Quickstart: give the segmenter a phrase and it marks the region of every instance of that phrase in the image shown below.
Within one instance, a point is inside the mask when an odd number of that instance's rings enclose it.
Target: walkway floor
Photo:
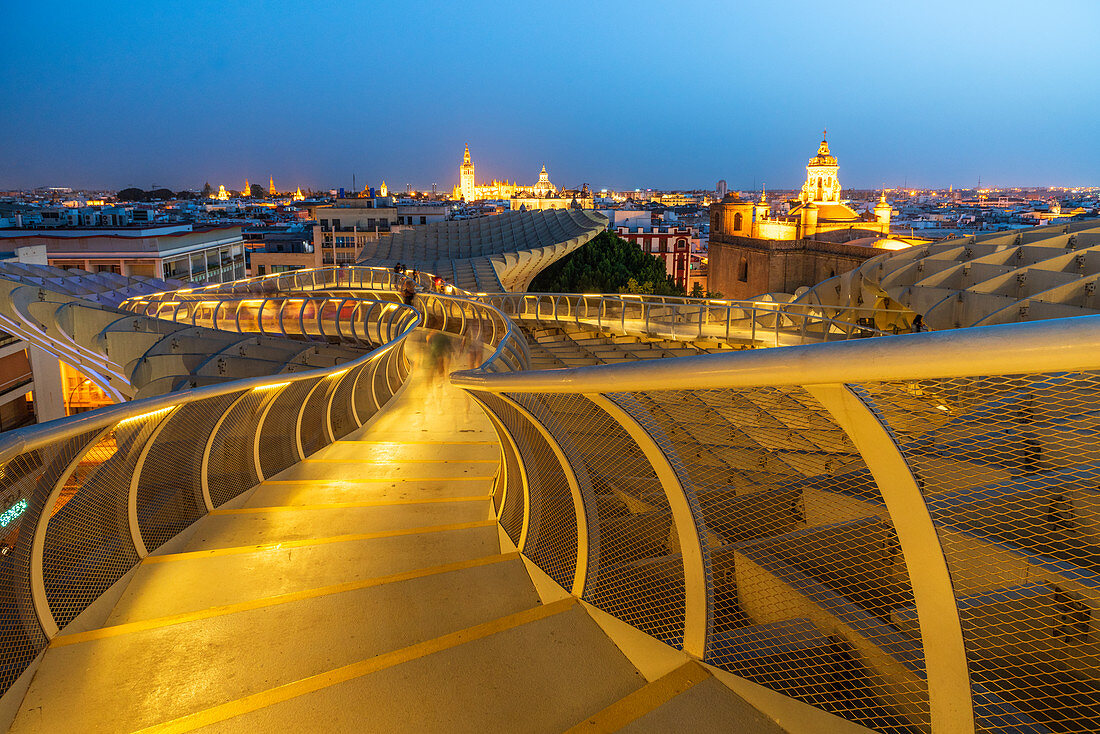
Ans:
[[[432,383],[425,370],[414,370],[406,388],[374,422],[253,490],[242,503],[204,518],[179,548],[144,559],[101,627],[83,632],[66,631],[51,643],[19,710],[12,732],[255,731],[563,731],[584,722],[593,730],[664,731],[674,718],[699,731],[780,731],[693,663],[649,685],[583,606],[570,598],[543,604],[521,558],[501,549],[489,495],[501,452],[489,421],[460,391]]]

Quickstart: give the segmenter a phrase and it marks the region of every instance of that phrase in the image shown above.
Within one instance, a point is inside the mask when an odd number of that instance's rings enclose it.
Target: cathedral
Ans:
[[[884,248],[895,249],[907,244],[890,239],[891,207],[882,195],[871,212],[858,213],[842,201],[837,161],[824,135],[816,154],[808,160],[805,180],[797,197],[781,203],[782,211],[773,212],[764,192],[758,202],[742,201],[736,193],[728,194],[710,207],[709,278],[708,287],[728,298],[748,298],[767,293],[793,293],[802,286],[810,286],[852,269]]]
[[[776,240],[817,239],[827,233],[840,233],[826,237],[831,241],[842,241],[875,235],[888,236],[890,231],[891,207],[881,195],[872,214],[861,215],[841,201],[837,159],[831,153],[824,135],[815,156],[809,159],[805,181],[797,198],[790,201],[786,213],[772,213],[762,190],[760,202],[742,202],[736,194],[729,194],[711,208],[711,232],[742,237]]]
[[[491,199],[510,199],[516,197],[547,198],[556,194],[557,189],[549,180],[545,165],[543,165],[538,181],[534,185],[528,186],[520,185],[513,182],[493,180],[490,184],[477,185],[475,181],[475,165],[471,159],[467,144],[459,171],[459,184],[453,189],[453,198],[468,201]]]

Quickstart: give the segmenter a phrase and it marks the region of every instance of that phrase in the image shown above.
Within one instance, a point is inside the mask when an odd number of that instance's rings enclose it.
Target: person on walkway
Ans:
[[[402,297],[404,304],[411,307],[416,295],[416,287],[414,281],[411,279],[405,279],[402,291]]]
[[[443,387],[450,369],[450,364],[453,347],[450,337],[440,332],[434,332],[427,340],[429,356],[429,366],[431,373],[433,390],[437,400],[442,399]]]

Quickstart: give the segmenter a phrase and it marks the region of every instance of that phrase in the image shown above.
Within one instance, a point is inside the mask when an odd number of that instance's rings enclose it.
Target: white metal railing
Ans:
[[[490,375],[475,371],[452,374],[452,383],[469,391],[492,417],[507,459],[494,496],[500,525],[517,547],[567,591],[697,658],[880,731],[1095,731],[1100,721],[1100,682],[1096,651],[1100,621],[1100,316],[572,369]]]
[[[488,305],[442,296],[424,297],[417,310],[378,296],[380,292],[305,294],[298,290],[283,297],[254,297],[205,289],[202,294],[131,299],[129,310],[223,330],[369,346],[385,342],[357,359],[322,369],[288,367],[278,374],[230,381],[127,402],[6,433],[0,439],[0,527],[0,691],[7,690],[54,636],[147,555],[207,513],[365,423],[391,399],[409,373],[404,351],[406,339],[419,325],[469,335],[497,348],[481,367],[489,372],[522,368],[526,362],[525,344],[505,317]],[[50,325],[41,331],[25,323],[29,336],[49,346]],[[64,306],[45,304],[63,317]]]
[[[779,346],[885,335],[895,332],[874,326],[876,321],[896,321],[901,312],[866,308],[834,308],[803,304],[792,304],[764,301],[731,301],[623,294],[562,294],[519,293],[515,294],[477,294],[477,298],[499,308],[511,318],[574,325],[608,332],[680,340],[706,340],[740,341],[759,346]]]

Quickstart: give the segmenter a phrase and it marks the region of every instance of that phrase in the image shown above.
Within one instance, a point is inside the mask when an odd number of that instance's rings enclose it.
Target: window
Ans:
[[[734,223],[733,227],[734,231],[740,231],[742,228],[743,217],[742,213],[739,212],[734,215]]]
[[[738,280],[741,282],[748,282],[748,262],[746,257],[741,257],[738,270]]]
[[[421,216],[420,219],[420,224],[422,225],[426,224],[426,216]]]

